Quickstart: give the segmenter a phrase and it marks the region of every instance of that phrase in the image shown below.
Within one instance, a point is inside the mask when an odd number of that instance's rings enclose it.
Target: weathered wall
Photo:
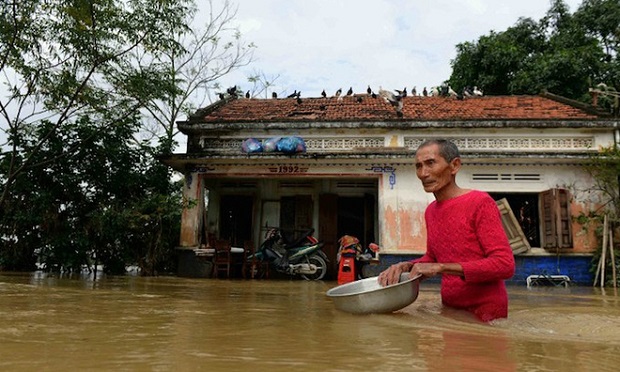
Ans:
[[[182,214],[182,221],[180,239],[180,247],[197,247],[199,244],[199,232],[201,227],[204,204],[202,201],[203,195],[202,178],[192,172],[188,172],[185,177],[185,181],[183,189],[183,194],[184,208]]]

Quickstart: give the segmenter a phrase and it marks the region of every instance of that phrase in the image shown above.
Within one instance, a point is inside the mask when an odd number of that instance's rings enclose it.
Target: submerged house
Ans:
[[[330,260],[328,278],[334,279],[337,274],[338,239],[344,235],[357,236],[364,247],[373,241],[381,246],[378,269],[400,260],[416,257],[425,252],[426,234],[423,212],[434,196],[423,191],[414,168],[414,153],[419,144],[429,138],[446,138],[455,142],[461,151],[463,166],[457,177],[459,186],[487,191],[498,201],[517,262],[517,272],[512,281],[524,283],[527,276],[538,274],[563,274],[576,283],[591,284],[590,264],[598,243],[592,229],[579,224],[575,217],[596,209],[601,204],[598,195],[592,191],[593,181],[582,166],[600,148],[618,145],[620,137],[618,122],[590,107],[549,94],[534,96],[486,96],[461,99],[415,96],[403,97],[400,111],[380,97],[363,94],[334,98],[249,99],[228,97],[198,111],[177,126],[188,138],[187,152],[164,157],[162,161],[185,175],[184,196],[188,202],[183,214],[180,248],[189,252],[207,243],[209,237],[224,238],[239,246],[248,239],[259,245],[268,226],[296,229],[313,227]],[[260,141],[296,135],[304,140],[305,151],[292,154],[277,152],[243,152],[242,145],[249,137]]]

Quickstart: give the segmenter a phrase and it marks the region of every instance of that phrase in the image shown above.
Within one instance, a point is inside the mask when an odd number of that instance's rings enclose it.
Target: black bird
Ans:
[[[424,97],[428,96],[428,92],[426,88],[427,87],[424,87],[422,92],[423,96],[426,96]]]
[[[298,96],[296,99],[297,104],[301,104],[302,103],[302,99]]]
[[[245,98],[249,99],[251,96],[250,95],[250,91],[248,90],[245,95]]]
[[[372,93],[372,88],[371,90],[370,86],[368,86],[367,91],[366,89],[368,95],[371,95]]]
[[[417,92],[416,87],[415,85],[412,89],[411,94],[413,96],[417,96]]]
[[[348,96],[352,95],[353,94],[353,90],[352,87],[350,87],[346,94]]]
[[[361,96],[358,96],[356,100],[358,104],[359,103],[362,103],[363,100]]]
[[[297,97],[297,91],[296,90],[291,94],[286,97],[288,98],[293,98]]]
[[[372,93],[371,95],[373,99],[376,99],[377,98],[377,94],[373,92]]]
[[[275,92],[272,93],[272,98],[277,99],[277,93]]]
[[[219,98],[220,100],[224,100],[225,97],[223,93],[218,93]]]
[[[440,95],[443,97],[448,97],[449,95],[449,88],[447,84],[442,84],[440,88]]]
[[[236,93],[237,87],[235,86],[228,88],[227,91],[228,94],[234,97],[236,97]]]
[[[336,92],[334,96],[335,97],[340,97],[341,93],[342,93],[342,89],[340,87]]]
[[[326,98],[327,95],[324,89],[321,93],[321,94],[323,98]]]

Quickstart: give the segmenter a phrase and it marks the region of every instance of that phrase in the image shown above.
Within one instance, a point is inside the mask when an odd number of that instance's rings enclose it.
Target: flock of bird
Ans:
[[[388,91],[379,87],[378,94],[373,91],[369,85],[366,91],[367,96],[374,98],[380,97],[396,109],[397,116],[402,117],[403,99],[409,95],[414,96],[418,96],[415,85],[409,94],[406,87],[401,90]],[[466,98],[483,96],[483,92],[476,86],[463,88],[462,93],[456,93],[447,83],[440,86],[431,87],[430,92],[425,86],[419,96],[424,97],[430,96],[445,97],[451,97],[461,101]],[[330,98],[334,98],[340,101],[346,96],[352,96],[355,94],[351,86],[343,97],[342,88],[339,88]],[[303,102],[301,98],[301,92],[296,90],[285,98],[296,99],[297,105]],[[236,86],[227,89],[227,94],[233,98],[239,98],[240,93]],[[363,102],[363,95],[356,94],[356,101],[359,103]],[[320,95],[327,100],[328,96],[324,89]],[[222,100],[226,98],[225,94],[219,93],[219,98]],[[252,98],[248,90],[245,94],[245,98]],[[277,93],[273,91],[272,98],[278,99]]]

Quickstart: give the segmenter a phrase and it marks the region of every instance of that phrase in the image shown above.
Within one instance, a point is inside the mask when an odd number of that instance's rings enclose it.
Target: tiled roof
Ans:
[[[294,98],[272,99],[246,99],[240,98],[214,104],[197,112],[191,121],[209,123],[273,122],[305,122],[309,121],[326,122],[355,121],[412,121],[491,120],[593,120],[599,118],[596,114],[543,96],[491,96],[475,97],[458,100],[454,98],[411,96],[403,98],[402,117],[398,117],[395,108],[380,97],[374,98],[368,95],[353,95],[341,99],[331,98],[301,98],[301,104]]]

